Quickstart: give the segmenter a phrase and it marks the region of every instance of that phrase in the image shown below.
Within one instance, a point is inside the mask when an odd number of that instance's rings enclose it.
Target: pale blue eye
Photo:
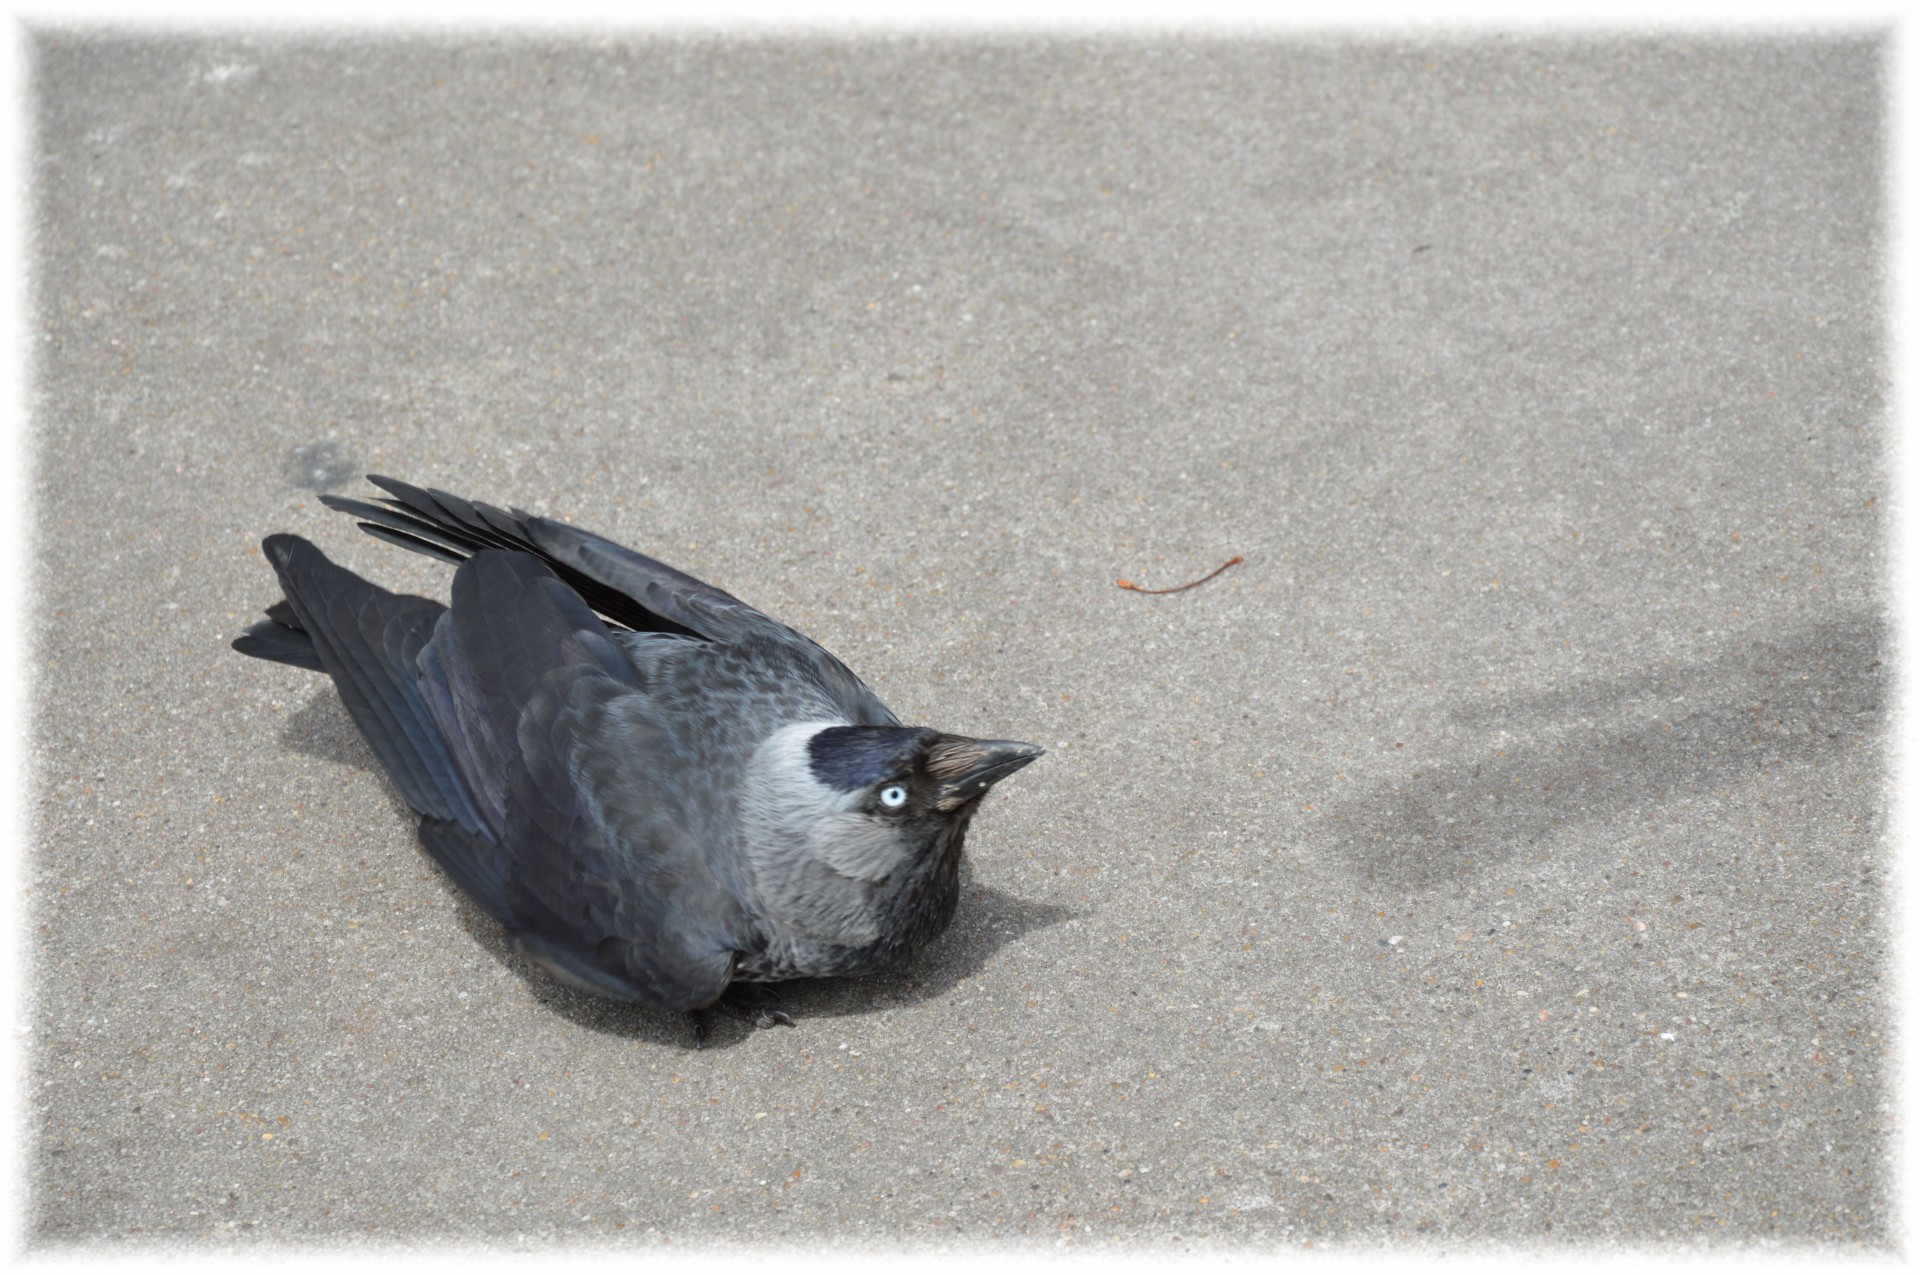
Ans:
[[[897,809],[905,804],[908,796],[906,788],[901,785],[896,784],[888,786],[881,790],[879,797],[881,804],[886,807]]]

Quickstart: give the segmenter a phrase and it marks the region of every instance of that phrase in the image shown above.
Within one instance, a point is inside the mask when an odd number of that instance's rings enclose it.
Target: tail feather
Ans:
[[[263,542],[263,550],[278,574],[287,598],[268,613],[276,618],[253,626],[234,646],[246,654],[323,671],[332,677],[349,713],[407,804],[425,817],[455,823],[477,834],[482,825],[422,697],[417,660],[447,608],[428,599],[389,593],[333,563],[308,541],[291,535],[275,535]]]
[[[257,623],[249,628],[231,644],[233,649],[244,654],[317,672],[325,672],[313,643],[307,634],[295,625],[284,625],[270,620]]]

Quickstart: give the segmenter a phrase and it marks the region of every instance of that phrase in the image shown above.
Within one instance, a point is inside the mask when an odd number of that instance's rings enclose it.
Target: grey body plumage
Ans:
[[[600,995],[664,1009],[699,1010],[718,1001],[731,983],[866,974],[913,953],[944,931],[958,904],[958,867],[967,826],[988,787],[1041,754],[1039,747],[905,727],[855,675],[819,645],[725,593],[651,559],[571,526],[372,476],[391,495],[377,503],[322,497],[378,538],[455,563],[451,605],[386,592],[331,562],[303,538],[276,534],[262,544],[286,595],[233,645],[243,653],[330,674],[363,736],[419,820],[422,845],[464,891],[506,927],[519,951],[563,982]]]

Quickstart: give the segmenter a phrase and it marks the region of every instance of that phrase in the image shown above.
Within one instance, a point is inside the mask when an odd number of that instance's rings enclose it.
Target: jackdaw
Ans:
[[[385,591],[332,562],[304,538],[278,533],[262,542],[285,596],[232,644],[240,653],[328,674],[384,771],[418,817],[421,845],[468,896],[505,927],[518,951],[558,980],[595,995],[695,1014],[695,1044],[706,1040],[705,1008],[755,1002],[743,989],[799,977],[864,975],[914,953],[943,932],[955,912],[963,837],[988,788],[1043,754],[1038,746],[905,726],[840,660],[800,633],[695,577],[568,524],[369,475],[388,495],[373,502],[321,496],[376,538],[456,564],[449,605]],[[759,989],[758,1024],[792,1023]]]

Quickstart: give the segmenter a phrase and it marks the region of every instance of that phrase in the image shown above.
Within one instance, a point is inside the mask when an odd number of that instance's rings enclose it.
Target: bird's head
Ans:
[[[816,731],[807,741],[806,762],[813,779],[839,798],[835,805],[899,824],[930,820],[950,820],[968,815],[992,786],[1045,753],[1039,746],[1014,741],[977,739],[920,728],[861,726],[833,726]]]
[[[957,852],[958,840],[988,789],[1044,753],[1039,746],[1014,741],[977,739],[921,728],[810,723],[789,727],[769,739],[756,755],[743,809],[750,850],[762,872],[776,878],[805,871],[808,862],[829,868],[839,876],[877,883],[924,864],[941,848]],[[792,862],[782,848],[804,847],[813,853]]]
[[[961,846],[971,817],[989,788],[1043,754],[1041,747],[1016,741],[975,739],[928,729],[807,723],[780,730],[760,747],[743,790],[742,841],[763,904],[787,931],[858,948],[876,945],[877,958],[910,952],[940,932],[954,912]]]

